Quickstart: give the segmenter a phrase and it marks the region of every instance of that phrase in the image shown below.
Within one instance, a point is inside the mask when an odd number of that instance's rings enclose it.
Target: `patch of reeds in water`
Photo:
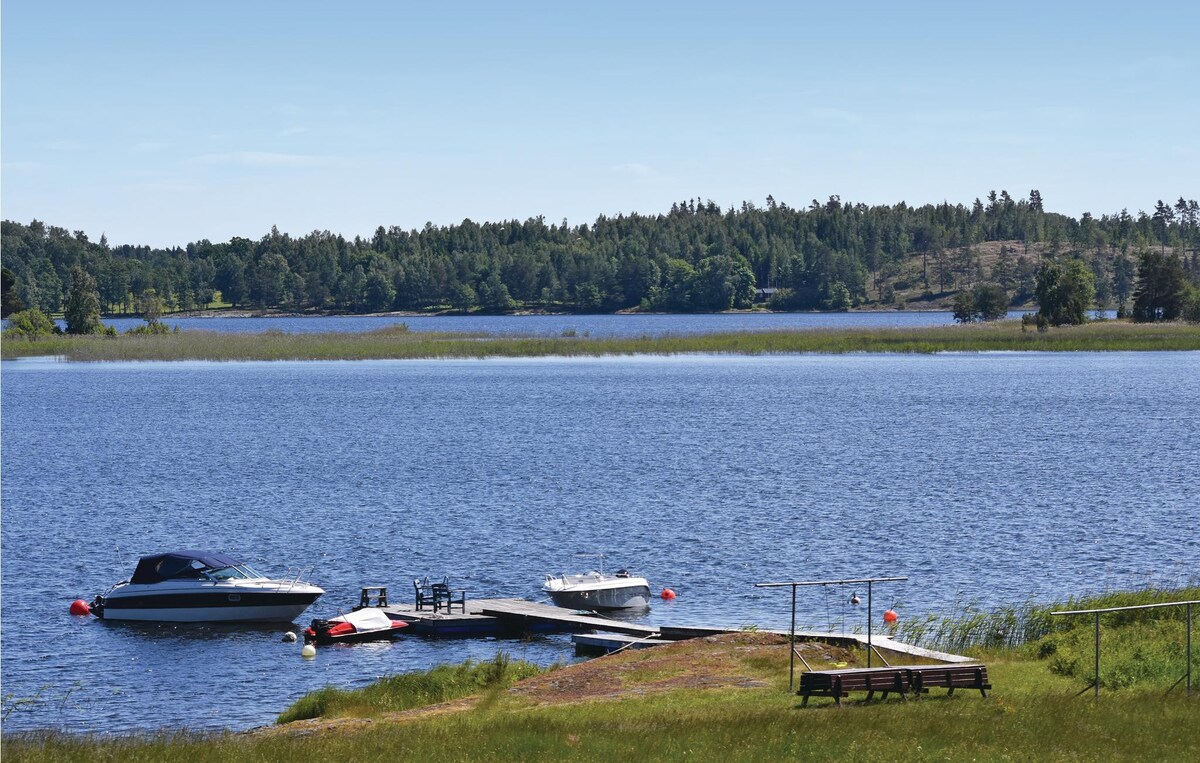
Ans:
[[[990,650],[1013,648],[1032,644],[1053,633],[1067,632],[1080,627],[1089,627],[1093,620],[1051,616],[1054,611],[1123,607],[1186,600],[1200,600],[1200,585],[1169,589],[1148,588],[1143,590],[1114,592],[1069,599],[1064,603],[1038,604],[1033,602],[983,609],[975,602],[957,602],[949,614],[932,614],[900,623],[893,637],[901,642],[954,652],[961,652],[979,648]],[[1103,615],[1103,624],[1114,628],[1134,624],[1165,621],[1184,621],[1184,608],[1159,608],[1114,613]]]
[[[698,354],[907,353],[1018,351],[1087,351],[1200,350],[1200,324],[1136,324],[1113,321],[1053,329],[1047,332],[1023,331],[1016,320],[996,324],[910,328],[814,330],[600,338],[583,336],[527,337],[478,334],[410,332],[402,325],[370,332],[290,334],[275,330],[256,334],[192,331],[146,336],[58,336],[31,340],[5,336],[2,346],[3,358],[52,355],[75,361],[270,360],[334,360]]]

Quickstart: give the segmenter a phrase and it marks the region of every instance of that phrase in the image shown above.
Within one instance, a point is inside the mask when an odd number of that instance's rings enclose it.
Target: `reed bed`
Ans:
[[[1169,589],[1151,588],[1134,591],[1120,591],[1069,599],[1064,603],[1047,605],[1031,602],[985,609],[974,602],[957,602],[949,614],[933,614],[900,623],[893,637],[902,642],[957,653],[966,653],[975,649],[994,650],[1015,648],[1032,645],[1049,636],[1092,627],[1093,620],[1051,616],[1052,611],[1123,607],[1186,600],[1200,600],[1200,585]],[[1162,608],[1113,613],[1102,616],[1104,625],[1111,628],[1158,622],[1184,622],[1184,608]]]
[[[1181,588],[1115,592],[1079,598],[1055,605],[1028,603],[983,610],[970,604],[949,615],[932,615],[900,625],[895,636],[900,641],[958,653],[1012,651],[1047,663],[1050,670],[1086,685],[1094,676],[1094,619],[1089,616],[1053,616],[1050,612],[1122,607],[1178,601],[1200,600],[1200,585]],[[1169,689],[1187,672],[1185,607],[1174,607],[1101,614],[1102,655],[1100,681],[1103,689],[1124,689],[1139,686]],[[1200,649],[1193,651],[1192,673],[1200,677]]]
[[[158,335],[84,336],[57,336],[30,340],[6,336],[0,349],[4,358],[52,355],[75,361],[135,361],[338,360],[706,354],[905,353],[1028,351],[1200,351],[1200,324],[1138,324],[1110,321],[1053,329],[1047,332],[1023,331],[1018,320],[993,324],[869,330],[817,330],[625,337],[532,337],[413,332],[402,326],[362,333],[322,333],[290,334],[273,330],[257,334],[184,331]]]

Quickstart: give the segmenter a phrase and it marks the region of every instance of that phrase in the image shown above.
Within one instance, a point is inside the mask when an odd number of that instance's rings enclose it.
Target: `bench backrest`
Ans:
[[[961,665],[902,666],[875,668],[841,669],[801,673],[800,688],[802,692],[873,690],[895,689],[903,690],[914,684],[924,687],[976,687],[988,684],[986,666],[980,664]]]

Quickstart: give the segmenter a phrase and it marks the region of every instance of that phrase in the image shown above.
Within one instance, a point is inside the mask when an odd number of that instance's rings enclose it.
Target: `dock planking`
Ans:
[[[597,630],[646,637],[659,634],[659,628],[599,616],[582,614],[564,608],[516,599],[481,601],[480,613],[510,622],[525,623],[544,623],[561,625],[563,630]]]
[[[516,598],[466,600],[465,611],[454,612],[419,610],[413,604],[400,604],[381,607],[390,618],[406,621],[410,627],[403,629],[404,634],[434,637],[503,637],[516,638],[539,633],[578,633],[592,631],[624,635],[638,641],[646,641],[646,646],[693,638],[736,632],[738,628],[682,626],[653,626],[621,620]],[[969,657],[930,650],[894,641],[884,636],[876,636],[871,640],[876,648],[917,658],[952,664],[973,662]],[[866,646],[867,638],[861,634],[809,632],[795,632],[798,641],[820,641],[847,646]],[[754,629],[758,631],[787,636],[788,630]],[[605,645],[615,649],[624,646],[625,640]],[[584,645],[595,649],[602,646],[597,643]]]
[[[463,612],[434,612],[427,609],[419,610],[413,605],[403,604],[386,606],[381,608],[391,619],[404,621],[411,626],[404,631],[415,635],[450,637],[457,636],[519,636],[529,633],[550,633],[598,630],[641,636],[658,634],[657,628],[580,613],[567,609],[520,599],[481,599],[467,601]]]
[[[624,634],[613,634],[583,633],[570,636],[577,655],[598,655],[607,654],[628,649],[642,649],[674,643],[673,641],[654,637],[636,637]]]

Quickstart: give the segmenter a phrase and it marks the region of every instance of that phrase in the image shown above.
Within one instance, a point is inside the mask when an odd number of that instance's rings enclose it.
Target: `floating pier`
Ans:
[[[430,637],[483,637],[522,638],[533,634],[572,633],[578,653],[607,653],[628,648],[645,648],[681,640],[739,632],[742,628],[689,626],[648,625],[516,598],[470,600],[463,596],[440,606],[388,603],[386,586],[364,587],[360,606],[376,606],[384,611],[390,619],[408,623],[402,634]],[[874,648],[918,658],[947,663],[968,663],[972,658],[913,646],[875,635],[870,641]],[[795,631],[796,641],[820,642],[853,647],[868,645],[868,637],[860,634]],[[791,632],[783,630],[754,629],[758,632],[786,636]]]
[[[481,599],[466,601],[460,611],[419,609],[415,605],[401,604],[381,607],[389,618],[409,623],[404,632],[415,635],[446,637],[498,636],[519,637],[527,634],[573,632],[598,630],[644,637],[659,634],[659,628],[593,615],[581,614],[576,611],[520,599]]]

